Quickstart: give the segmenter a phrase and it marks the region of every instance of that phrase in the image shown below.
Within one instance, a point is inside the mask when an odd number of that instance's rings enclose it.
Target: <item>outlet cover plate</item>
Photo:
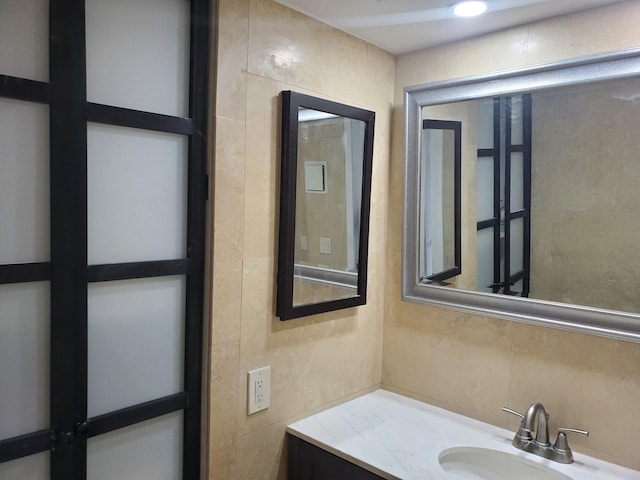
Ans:
[[[270,366],[265,366],[248,372],[248,386],[247,391],[248,395],[247,408],[248,414],[250,415],[269,408],[270,404]]]

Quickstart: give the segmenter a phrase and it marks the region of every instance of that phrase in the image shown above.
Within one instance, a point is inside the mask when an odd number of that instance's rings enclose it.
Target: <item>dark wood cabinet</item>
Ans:
[[[341,458],[292,435],[287,433],[288,455],[288,480],[379,480],[383,478]]]

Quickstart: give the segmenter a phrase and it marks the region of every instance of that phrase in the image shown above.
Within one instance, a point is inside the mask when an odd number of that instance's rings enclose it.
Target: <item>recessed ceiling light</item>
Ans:
[[[462,1],[454,4],[453,8],[455,16],[466,17],[471,17],[480,15],[486,11],[487,5],[485,1],[478,1],[475,0],[471,1]]]

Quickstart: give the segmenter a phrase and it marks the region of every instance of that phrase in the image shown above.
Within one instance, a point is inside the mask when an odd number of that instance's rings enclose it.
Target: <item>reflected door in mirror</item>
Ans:
[[[357,293],[357,270],[358,262],[365,123],[361,120],[347,118],[305,108],[300,108],[298,118],[298,151],[297,166],[294,273],[293,306],[335,299],[354,297]]]
[[[420,166],[419,185],[419,273],[420,281],[443,281],[461,273],[461,250],[460,207],[461,189],[460,180],[461,158],[461,121],[428,120],[423,121],[423,139]]]

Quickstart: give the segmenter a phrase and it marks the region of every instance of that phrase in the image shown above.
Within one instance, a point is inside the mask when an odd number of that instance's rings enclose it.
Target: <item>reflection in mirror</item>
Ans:
[[[365,123],[361,120],[348,118],[300,107],[298,117],[298,142],[296,206],[294,274],[293,306],[323,301],[327,298],[336,299],[357,296],[357,270],[358,258]],[[332,293],[326,291],[330,284]]]
[[[406,205],[403,277],[403,299],[428,302],[540,324],[549,325],[640,342],[640,249],[636,248],[640,232],[640,164],[636,158],[640,140],[636,132],[640,126],[640,52],[626,52],[489,77],[406,88],[407,149],[406,166]],[[425,245],[411,240],[416,237],[414,219],[423,207],[422,188],[414,178],[425,155],[424,131],[417,127],[428,117],[464,123],[462,141],[462,176],[470,180],[464,184],[462,211],[462,271],[444,287],[423,275],[421,264]]]
[[[532,111],[531,94],[526,94],[478,100],[465,105],[477,114],[476,176],[475,174],[477,232],[476,240],[477,290],[525,297],[529,297],[531,268],[531,166],[532,144]],[[546,183],[543,178],[537,185],[541,187]],[[538,116],[537,121],[544,120]],[[546,142],[545,138],[537,139]]]
[[[423,123],[423,136],[420,171],[419,202],[419,274],[421,280],[442,281],[461,274],[460,208],[461,122],[425,119]]]
[[[371,166],[374,113],[368,111],[293,92],[282,92],[283,107],[280,236],[277,313],[282,320],[363,304],[366,300],[366,269]]]

